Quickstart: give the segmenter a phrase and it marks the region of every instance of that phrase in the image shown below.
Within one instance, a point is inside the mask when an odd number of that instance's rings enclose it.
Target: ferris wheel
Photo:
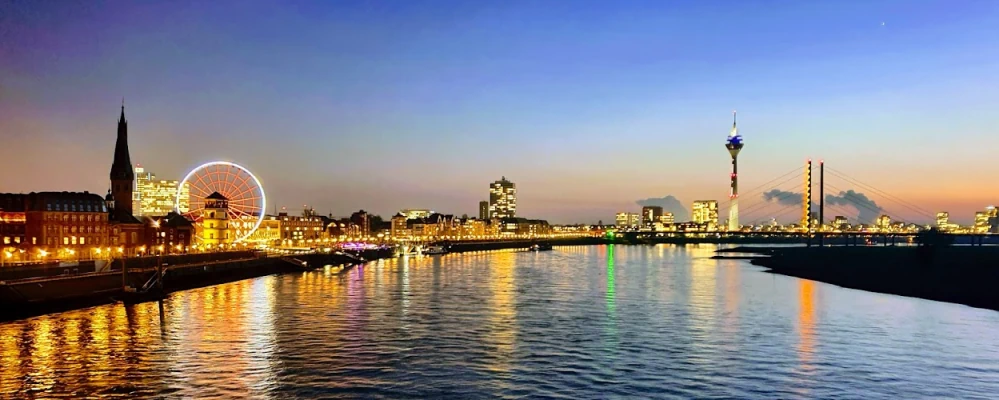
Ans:
[[[237,164],[224,161],[216,161],[203,164],[188,173],[178,187],[176,210],[196,223],[200,223],[203,217],[206,198],[216,192],[224,196],[228,201],[228,213],[229,225],[235,229],[234,241],[240,242],[248,238],[261,224],[265,216],[265,194],[259,180],[247,169]],[[188,211],[184,212],[182,205],[182,196],[189,196]]]

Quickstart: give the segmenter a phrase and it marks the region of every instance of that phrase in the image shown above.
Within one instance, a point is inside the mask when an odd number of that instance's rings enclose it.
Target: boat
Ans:
[[[447,250],[444,246],[440,246],[438,245],[436,246],[428,246],[423,252],[424,255],[440,255],[447,254]]]
[[[551,244],[547,243],[538,243],[533,245],[527,250],[532,251],[548,251],[553,250],[553,246]]]

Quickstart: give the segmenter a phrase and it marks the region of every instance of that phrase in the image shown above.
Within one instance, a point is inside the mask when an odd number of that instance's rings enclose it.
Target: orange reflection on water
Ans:
[[[510,368],[510,363],[515,346],[517,331],[515,304],[515,275],[517,253],[509,252],[499,252],[494,254],[489,265],[491,277],[490,282],[493,296],[491,300],[493,311],[490,316],[491,340],[496,346],[496,350],[492,358],[496,361],[488,366],[490,370],[496,372],[507,372]]]
[[[799,337],[798,352],[802,369],[807,371],[813,368],[811,362],[814,354],[815,340],[815,335],[814,331],[815,323],[815,282],[809,280],[799,279],[799,305],[800,303],[798,318],[799,327],[798,331]]]

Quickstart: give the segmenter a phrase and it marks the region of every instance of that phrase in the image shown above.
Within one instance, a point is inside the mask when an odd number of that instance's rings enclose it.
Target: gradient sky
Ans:
[[[999,2],[993,1],[454,1],[337,1],[305,2],[6,1],[0,8],[0,191],[72,190],[106,192],[121,98],[125,97],[132,160],[163,178],[179,178],[199,163],[220,159],[242,163],[260,177],[271,200],[295,210],[305,203],[339,216],[361,208],[387,215],[401,208],[431,208],[443,212],[477,214],[477,202],[487,198],[488,183],[504,175],[518,185],[518,214],[558,222],[610,222],[615,211],[637,211],[635,200],[672,195],[683,201],[727,198],[729,159],[723,145],[735,108],[746,144],[739,161],[744,191],[793,170],[809,157],[930,211],[947,210],[959,221],[969,222],[973,212],[999,200],[994,161],[999,151],[996,111],[999,107]],[[888,210],[904,214],[908,210],[867,192]],[[830,177],[831,186],[866,191]],[[780,188],[798,190],[797,180]],[[744,209],[759,198],[743,198]]]

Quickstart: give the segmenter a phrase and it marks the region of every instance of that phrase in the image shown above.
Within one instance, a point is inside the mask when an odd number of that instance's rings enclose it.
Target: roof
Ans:
[[[24,207],[26,211],[51,211],[74,212],[107,212],[107,210],[104,199],[99,195],[87,192],[34,192],[27,195]]]
[[[25,210],[26,195],[22,194],[8,193],[0,193],[0,211],[11,212],[24,212]]]
[[[210,195],[206,197],[206,199],[221,200],[229,200],[224,196],[217,191],[215,192],[214,192]]]
[[[145,216],[141,217],[142,221],[147,224],[155,220],[160,222],[161,226],[168,227],[182,228],[183,227],[193,227],[193,223],[183,216],[175,212],[171,212],[166,215],[161,217],[155,217]]]

